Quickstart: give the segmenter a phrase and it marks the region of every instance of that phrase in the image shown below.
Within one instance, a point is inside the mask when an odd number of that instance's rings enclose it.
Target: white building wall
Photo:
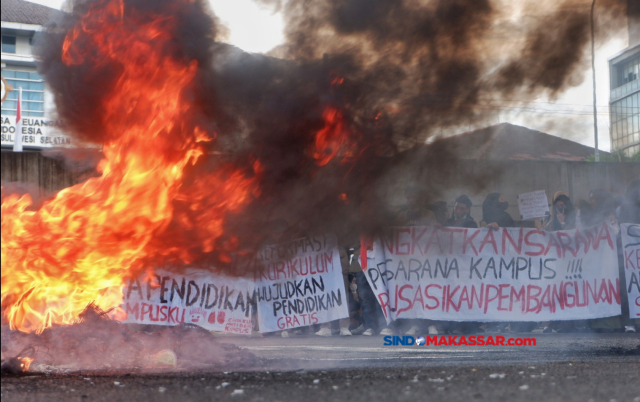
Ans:
[[[29,100],[25,91],[29,85],[28,79],[23,88],[23,121],[22,140],[24,149],[37,149],[64,146],[69,146],[71,142],[70,138],[61,133],[55,122],[57,118],[53,95],[47,85],[44,86],[43,101],[38,107],[44,106],[44,112],[32,113],[28,111]],[[15,53],[8,53],[2,52],[2,76],[6,79],[17,83],[18,77],[9,77],[14,74],[9,72],[20,72],[37,73],[36,61],[33,56],[33,48],[29,40],[42,28],[38,25],[24,24],[2,21],[2,35],[10,35],[16,37]],[[10,109],[14,108],[16,97],[15,92],[10,96],[14,98],[3,103],[2,120],[2,148],[12,148],[18,134],[16,130],[16,111]],[[36,89],[37,92],[43,89]],[[31,75],[30,79],[34,79]]]

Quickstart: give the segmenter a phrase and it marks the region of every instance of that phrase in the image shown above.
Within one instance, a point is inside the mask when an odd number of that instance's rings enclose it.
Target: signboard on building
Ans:
[[[71,137],[62,134],[56,121],[50,119],[39,117],[23,117],[21,132],[17,133],[16,116],[1,115],[0,119],[1,125],[1,146],[12,147],[15,141],[16,135],[22,135],[22,143],[25,148],[36,148],[67,147],[72,145]]]

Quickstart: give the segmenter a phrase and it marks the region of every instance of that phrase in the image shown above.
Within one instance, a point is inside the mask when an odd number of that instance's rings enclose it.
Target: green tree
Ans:
[[[615,151],[608,154],[600,154],[600,162],[640,162],[640,151],[631,156],[627,156],[623,151]],[[590,162],[595,162],[595,155],[591,155],[584,160]]]

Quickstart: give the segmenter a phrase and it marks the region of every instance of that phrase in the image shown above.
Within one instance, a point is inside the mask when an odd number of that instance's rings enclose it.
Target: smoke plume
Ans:
[[[276,4],[286,16],[286,42],[268,56],[249,54],[216,42],[220,29],[206,6],[197,1],[171,10],[181,23],[172,30],[172,46],[165,50],[178,59],[198,61],[197,86],[189,90],[200,110],[193,120],[217,134],[208,147],[208,153],[187,169],[179,198],[173,201],[175,218],[167,233],[175,233],[182,221],[198,222],[198,212],[182,203],[210,172],[228,165],[247,171],[259,160],[261,172],[252,200],[242,212],[225,215],[223,237],[217,240],[216,250],[236,241],[249,249],[279,238],[270,229],[283,219],[290,225],[289,236],[329,230],[342,235],[375,230],[394,221],[387,207],[390,195],[400,190],[398,183],[418,182],[429,190],[425,202],[433,200],[457,170],[460,155],[437,144],[425,153],[405,152],[445,129],[490,120],[494,112],[482,107],[485,101],[518,94],[532,97],[542,94],[553,95],[580,84],[589,60],[589,5],[578,1],[542,2],[534,19],[529,8],[497,0],[448,0],[402,1],[326,0],[314,2],[294,0]],[[117,84],[122,70],[116,63],[88,62],[70,67],[61,61],[64,37],[92,2],[78,1],[71,6],[73,12],[52,22],[39,45],[40,69],[55,94],[57,109],[68,130],[86,142],[103,143],[115,134],[103,131],[101,102]],[[313,148],[319,132],[328,127],[327,110],[337,110],[342,139],[321,151],[336,157],[321,166]],[[613,33],[626,12],[623,0],[598,1],[598,36]],[[217,253],[202,253],[196,230],[176,236],[156,235],[152,242],[190,250],[204,258],[216,258]],[[166,13],[172,6],[170,1],[123,0],[124,9],[149,15]],[[481,189],[484,177],[497,172],[468,172],[466,179]],[[198,207],[208,209],[206,199]]]

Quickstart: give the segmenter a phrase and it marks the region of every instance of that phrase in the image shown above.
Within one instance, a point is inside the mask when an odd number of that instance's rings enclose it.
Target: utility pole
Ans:
[[[594,15],[594,11],[596,0],[593,0],[591,7],[590,19],[591,29],[591,46],[593,85],[593,107],[594,129],[594,151],[595,161],[599,163],[598,135],[597,118],[597,107],[596,100],[597,102],[596,90],[596,81],[595,58],[595,36]]]

